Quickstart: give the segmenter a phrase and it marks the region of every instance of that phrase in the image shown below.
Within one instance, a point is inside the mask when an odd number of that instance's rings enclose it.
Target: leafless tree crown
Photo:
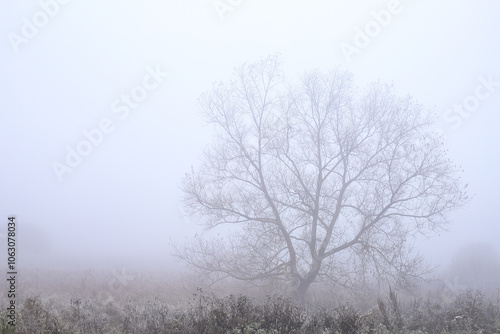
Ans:
[[[431,120],[424,108],[410,97],[397,97],[390,86],[375,82],[361,92],[354,88],[352,75],[345,71],[336,70],[326,74],[315,72],[304,75],[299,83],[292,87],[286,85],[278,57],[270,57],[254,64],[244,64],[236,70],[232,80],[218,85],[200,98],[201,110],[207,121],[216,127],[216,139],[204,154],[201,168],[186,174],[183,186],[187,211],[198,216],[207,229],[214,229],[221,225],[238,225],[231,238],[213,239],[198,238],[178,252],[182,258],[211,278],[231,277],[249,281],[282,280],[291,283],[297,294],[303,295],[314,281],[329,280],[347,288],[353,288],[371,275],[388,279],[395,285],[407,284],[409,280],[422,274],[423,266],[422,259],[413,253],[410,242],[413,235],[440,229],[446,222],[446,214],[464,204],[467,199],[457,176],[457,169],[446,156],[441,140],[432,134],[429,128]]]

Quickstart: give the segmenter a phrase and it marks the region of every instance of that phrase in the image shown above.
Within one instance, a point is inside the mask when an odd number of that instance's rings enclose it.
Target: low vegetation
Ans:
[[[420,299],[402,303],[394,292],[390,291],[387,297],[379,298],[377,307],[363,313],[356,308],[347,304],[339,307],[298,305],[292,299],[276,295],[260,299],[255,299],[242,294],[220,297],[204,292],[199,289],[183,307],[172,306],[163,298],[158,297],[146,302],[129,301],[122,304],[102,298],[72,299],[57,305],[52,299],[43,300],[39,295],[25,298],[18,312],[18,323],[15,333],[118,333],[151,334],[155,333],[210,334],[320,333],[437,333],[443,334],[478,333],[500,333],[500,304],[498,298],[491,300],[478,291],[469,291],[463,292],[446,301],[436,302],[430,298]],[[0,333],[14,333],[6,323],[4,318],[0,323]]]
[[[377,293],[364,292],[356,297],[350,297],[336,288],[317,287],[311,291],[309,302],[299,303],[288,297],[285,291],[277,295],[278,287],[251,289],[230,282],[202,290],[193,287],[204,286],[196,277],[170,271],[131,271],[120,269],[99,271],[94,269],[67,271],[27,268],[22,270],[19,286],[20,294],[16,296],[16,314],[17,326],[14,332],[8,324],[5,312],[0,313],[0,333],[65,334],[121,333],[125,334],[178,333],[214,334],[317,333],[370,333],[375,334],[404,333],[423,334],[500,333],[500,291],[492,287],[486,292],[468,290],[457,284],[435,282],[426,286],[422,285],[420,297],[407,295],[393,290]],[[8,300],[5,295],[0,298],[0,309],[6,311]],[[6,292],[7,286],[6,282],[0,282],[0,289]]]

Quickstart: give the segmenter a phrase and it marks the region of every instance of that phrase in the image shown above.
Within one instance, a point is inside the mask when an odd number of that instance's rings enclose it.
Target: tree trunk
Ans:
[[[313,265],[313,266],[307,274],[301,279],[300,278],[299,284],[295,290],[294,293],[294,297],[299,301],[304,303],[305,299],[307,291],[316,278],[319,272],[321,263],[317,263]]]
[[[301,302],[304,302],[308,288],[309,288],[313,281],[313,279],[308,279],[306,280],[302,279],[297,287],[294,292],[294,298]]]

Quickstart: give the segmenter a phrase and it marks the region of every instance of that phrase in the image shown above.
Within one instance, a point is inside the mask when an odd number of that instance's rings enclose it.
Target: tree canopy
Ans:
[[[236,69],[232,80],[218,84],[200,97],[201,111],[205,119],[216,131],[214,142],[205,150],[200,168],[186,174],[183,185],[187,213],[196,215],[209,231],[228,225],[237,225],[231,237],[213,238],[199,237],[178,251],[178,255],[206,276],[216,280],[226,277],[255,282],[277,279],[290,285],[299,297],[303,297],[312,283],[327,280],[349,289],[356,288],[369,277],[379,277],[399,286],[407,285],[427,269],[421,258],[411,249],[412,236],[442,228],[450,211],[458,208],[466,202],[467,197],[460,183],[458,168],[448,159],[441,139],[432,133],[430,112],[409,96],[397,96],[391,86],[375,82],[363,90],[355,89],[352,73],[336,69],[326,74],[316,71],[307,73],[294,85],[286,83],[279,57],[269,57],[256,63],[244,64]]]

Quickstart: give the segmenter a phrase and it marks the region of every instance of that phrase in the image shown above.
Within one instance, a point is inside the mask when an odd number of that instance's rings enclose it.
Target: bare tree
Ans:
[[[290,283],[298,297],[303,298],[313,282],[329,280],[347,288],[356,287],[368,275],[386,278],[394,285],[403,285],[422,274],[424,267],[421,258],[410,248],[412,236],[441,228],[446,223],[445,214],[464,204],[467,199],[457,176],[457,169],[446,157],[441,140],[432,134],[429,128],[431,122],[422,106],[409,97],[397,97],[390,87],[377,83],[371,84],[362,94],[354,90],[351,73],[337,70],[325,75],[318,72],[308,73],[294,89],[286,86],[278,57],[271,57],[256,63],[243,65],[236,69],[232,81],[218,85],[200,98],[202,112],[207,121],[216,128],[216,141],[205,151],[201,168],[186,175],[183,186],[187,212],[198,215],[208,231],[223,225],[238,225],[233,234],[224,234],[219,238],[198,238],[178,251],[178,255],[207,276],[215,280],[227,277],[256,282],[277,279]]]

